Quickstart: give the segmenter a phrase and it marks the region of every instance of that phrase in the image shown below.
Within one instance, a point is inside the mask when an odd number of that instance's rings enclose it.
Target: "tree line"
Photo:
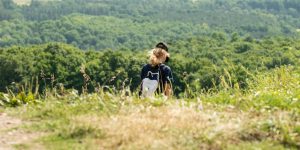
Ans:
[[[97,86],[105,86],[116,89],[121,89],[128,86],[133,91],[138,89],[140,82],[140,71],[143,65],[147,63],[147,50],[134,51],[126,49],[97,51],[91,50],[87,51],[83,51],[73,46],[61,43],[50,43],[42,45],[35,45],[23,47],[17,46],[0,49],[0,90],[5,91],[7,87],[12,86],[12,83],[18,83],[23,84],[38,81],[40,85],[40,90],[61,85],[67,88],[74,88],[81,91],[85,83],[88,83],[87,87],[89,91],[94,91]],[[170,45],[171,61],[167,63],[172,69],[174,73],[174,88],[176,95],[181,95],[186,89],[197,91],[215,88],[222,84],[222,80],[226,80],[232,87],[247,88],[247,83],[256,75],[257,71],[261,72],[285,65],[299,66],[300,47],[298,39],[283,37],[266,38],[259,40],[255,39],[250,36],[239,37],[236,33],[229,38],[223,34],[216,33],[210,36],[200,37],[192,37],[186,40],[179,40]],[[85,81],[83,73],[89,76],[90,80]]]

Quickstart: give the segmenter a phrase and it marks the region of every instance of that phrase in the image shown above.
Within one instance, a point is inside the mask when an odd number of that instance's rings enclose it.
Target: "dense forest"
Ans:
[[[247,88],[247,82],[259,72],[268,70],[285,65],[289,65],[298,66],[300,63],[299,59],[300,55],[300,40],[291,38],[269,38],[257,40],[248,36],[244,37],[239,37],[235,33],[229,39],[222,34],[215,34],[210,37],[195,37],[188,39],[178,41],[171,46],[171,61],[168,63],[174,72],[175,81],[174,86],[176,94],[182,93],[188,87],[196,91],[203,89],[207,89],[216,88],[221,83],[221,79],[224,78],[232,83],[231,87]],[[69,45],[56,43],[33,46],[22,47],[18,46],[0,49],[0,68],[1,74],[0,79],[1,91],[5,90],[5,87],[14,82],[23,84],[38,80],[41,85],[56,86],[63,84],[67,88],[74,88],[80,90],[84,84],[83,74],[79,71],[83,66],[85,69],[85,73],[89,75],[91,79],[89,82],[89,90],[93,92],[98,85],[113,87],[117,89],[121,89],[125,86],[130,86],[132,90],[138,88],[140,81],[140,70],[143,64],[147,63],[147,50],[141,51],[132,51],[125,49],[114,51],[110,50],[96,51],[84,51]]]
[[[272,1],[264,0],[233,0],[229,1],[215,0],[151,0],[116,0],[112,1],[100,0],[83,0],[46,1],[34,0],[28,5],[18,5],[10,0],[2,0],[0,4],[0,49],[0,90],[5,91],[13,83],[28,83],[38,81],[41,85],[40,90],[46,87],[54,87],[62,84],[67,88],[74,88],[80,90],[85,82],[80,68],[84,68],[86,74],[90,76],[88,87],[89,91],[94,91],[97,86],[109,86],[119,89],[128,85],[132,91],[138,87],[140,81],[139,76],[141,66],[147,62],[146,53],[157,41],[164,41],[170,44],[171,60],[169,64],[174,72],[175,79],[174,88],[177,96],[188,88],[195,90],[217,88],[223,78],[230,81],[232,87],[237,86],[241,88],[247,88],[247,82],[259,71],[266,71],[284,65],[298,66],[300,54],[299,36],[300,20],[300,3],[295,0],[276,0]],[[231,74],[230,78],[225,74]]]
[[[169,42],[189,38],[192,36],[201,36],[210,35],[215,32],[220,32],[229,35],[235,32],[241,35],[249,34],[255,38],[267,37],[277,35],[299,37],[299,32],[300,24],[299,17],[300,4],[295,0],[248,0],[244,1],[240,0],[233,0],[229,1],[215,0],[210,1],[206,0],[155,0],[151,1],[129,0],[125,1],[121,0],[108,1],[104,0],[80,0],[46,1],[34,0],[28,5],[18,6],[10,0],[2,0],[0,4],[0,23],[1,27],[0,34],[0,46],[39,44],[50,42],[62,42],[70,44],[85,50],[90,49],[98,50],[107,49],[116,49],[127,48],[136,50],[147,49],[152,46],[155,42],[162,40]]]

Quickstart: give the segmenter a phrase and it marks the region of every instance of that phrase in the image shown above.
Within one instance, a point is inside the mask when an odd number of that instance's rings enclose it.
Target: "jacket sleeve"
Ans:
[[[144,80],[142,79],[146,78],[146,65],[144,65],[141,71],[140,78],[141,76],[141,80]]]
[[[173,82],[173,78],[172,71],[170,68],[171,67],[165,67],[164,69],[163,82],[166,83],[172,83]]]

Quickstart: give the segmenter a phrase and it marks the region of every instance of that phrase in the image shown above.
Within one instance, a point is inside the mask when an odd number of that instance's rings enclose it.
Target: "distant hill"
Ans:
[[[57,41],[75,45],[83,49],[112,49],[127,48],[132,49],[149,47],[149,43],[152,43],[158,40],[163,40],[171,42],[181,39],[186,39],[196,36],[210,35],[217,32],[230,36],[234,33],[242,36],[246,35],[250,35],[255,38],[260,38],[272,36],[279,36],[300,37],[300,4],[298,0],[232,0],[155,0],[66,0],[62,1],[34,0],[28,5],[20,6],[16,5],[10,0],[2,0],[0,3],[0,23],[3,30],[0,30],[0,46],[38,44]],[[30,0],[13,0],[18,4],[24,4]],[[20,28],[17,33],[15,28]]]

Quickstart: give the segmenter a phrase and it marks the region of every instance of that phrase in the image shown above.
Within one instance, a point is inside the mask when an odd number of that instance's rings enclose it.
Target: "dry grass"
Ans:
[[[190,99],[186,98],[178,99],[171,99],[167,100],[162,97],[143,99],[133,96],[127,96],[122,92],[113,94],[102,90],[96,93],[78,95],[77,92],[71,91],[67,92],[62,95],[54,94],[50,95],[44,100],[29,101],[26,105],[14,108],[4,108],[0,111],[5,112],[31,122],[26,128],[29,132],[46,133],[44,137],[37,139],[46,149],[169,149],[289,149],[300,149],[300,114],[299,103],[300,96],[298,76],[287,72],[290,70],[278,69],[277,72],[268,74],[268,76],[257,76],[259,82],[254,82],[252,87],[249,91],[245,92],[233,90],[225,90],[214,93],[204,93],[196,99]],[[27,147],[31,148],[33,143],[24,143]],[[28,100],[26,94],[23,99]]]
[[[250,112],[243,112],[239,110],[228,107],[220,111],[215,111],[216,109],[211,107],[203,111],[198,111],[193,107],[182,107],[178,105],[169,105],[171,106],[155,107],[142,107],[144,106],[126,108],[122,108],[119,114],[105,117],[101,117],[93,115],[85,115],[74,118],[75,122],[80,123],[84,122],[102,130],[105,134],[105,138],[97,139],[94,141],[99,149],[224,149],[231,145],[235,145],[247,141],[264,140],[264,133],[252,129],[254,124],[273,118],[271,113],[262,114]],[[289,117],[285,113],[277,112],[277,114],[284,115],[288,119]]]
[[[59,99],[48,99],[45,103],[12,109],[14,113],[25,120],[30,121],[30,125],[26,126],[26,131],[34,133],[45,133],[43,138],[39,138],[37,142],[47,149],[156,149],[263,149],[281,149],[288,148],[295,149],[300,147],[300,115],[292,111],[287,110],[273,109],[275,110],[249,108],[244,110],[231,105],[208,103],[203,104],[204,110],[200,111],[197,102],[190,102],[178,100],[170,100],[159,106],[155,103],[151,103],[141,100],[136,101],[131,98],[119,100],[117,96],[111,99],[107,97],[102,97],[106,99],[101,102],[101,97],[94,97],[98,95],[90,95],[71,100],[72,96],[67,96],[69,100]],[[21,146],[26,146],[30,149],[34,143],[21,143]],[[117,99],[118,107],[109,101]],[[104,110],[103,106],[109,108]]]

